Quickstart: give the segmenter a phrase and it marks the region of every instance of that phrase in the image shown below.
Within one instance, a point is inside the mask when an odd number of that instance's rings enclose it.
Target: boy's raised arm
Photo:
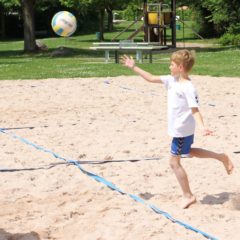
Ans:
[[[124,55],[121,60],[122,64],[127,67],[131,69],[136,73],[145,79],[146,81],[154,83],[162,83],[162,82],[159,76],[155,76],[148,72],[140,68],[135,65],[135,62],[132,56],[130,56]]]

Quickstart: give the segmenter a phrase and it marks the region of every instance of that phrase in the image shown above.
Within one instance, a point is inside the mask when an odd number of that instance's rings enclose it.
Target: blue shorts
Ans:
[[[175,156],[187,157],[191,157],[190,156],[191,145],[193,144],[194,136],[195,135],[191,135],[186,137],[176,138],[174,137],[172,141],[171,148],[171,154]]]

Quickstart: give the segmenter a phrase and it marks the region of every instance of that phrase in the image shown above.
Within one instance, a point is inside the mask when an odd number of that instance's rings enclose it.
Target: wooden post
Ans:
[[[147,20],[147,0],[144,0],[143,5],[143,10],[144,24],[144,41],[147,42],[148,42],[148,33],[149,35],[148,30],[147,23],[148,25]]]

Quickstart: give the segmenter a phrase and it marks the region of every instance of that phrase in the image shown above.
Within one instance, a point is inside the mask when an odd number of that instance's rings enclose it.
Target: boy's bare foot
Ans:
[[[223,153],[221,159],[222,163],[223,163],[226,170],[228,174],[231,174],[234,168],[234,166],[227,154]]]
[[[184,197],[181,204],[181,208],[184,209],[188,208],[189,206],[195,203],[196,203],[196,197],[194,196],[189,197],[191,198],[185,197]]]

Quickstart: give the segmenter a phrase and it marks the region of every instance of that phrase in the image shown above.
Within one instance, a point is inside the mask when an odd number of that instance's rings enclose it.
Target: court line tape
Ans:
[[[116,86],[125,90],[130,91],[134,91],[140,93],[149,95],[154,96],[161,96],[161,95],[154,92],[146,92],[142,90],[137,90],[126,86],[118,85],[117,85],[113,84]],[[112,84],[113,83],[109,83],[111,82],[106,80],[103,82],[108,85]]]
[[[146,92],[142,90],[136,90],[136,89],[125,86],[113,84],[110,81],[106,80],[103,82],[108,85],[110,85],[111,84],[123,89],[129,91],[134,91],[140,93],[149,95],[154,96],[161,96],[161,94],[157,94],[157,93],[152,91],[150,92]],[[212,103],[205,103],[209,106],[212,107],[216,107],[216,104]]]
[[[40,151],[51,154],[51,155],[68,163],[72,164],[76,166],[85,174],[97,181],[104,184],[106,186],[110,188],[111,190],[116,191],[124,195],[128,196],[137,202],[138,202],[148,207],[156,213],[159,214],[163,215],[164,217],[168,219],[172,222],[184,227],[189,230],[193,231],[200,234],[206,238],[212,240],[218,240],[218,238],[214,237],[209,234],[190,225],[174,218],[168,213],[160,209],[154,205],[147,202],[142,198],[138,197],[137,195],[126,193],[111,182],[97,175],[96,174],[85,170],[77,160],[69,160],[50,150],[33,143],[28,140],[17,135],[13,133],[8,132],[2,128],[0,128],[0,132],[20,141]]]

